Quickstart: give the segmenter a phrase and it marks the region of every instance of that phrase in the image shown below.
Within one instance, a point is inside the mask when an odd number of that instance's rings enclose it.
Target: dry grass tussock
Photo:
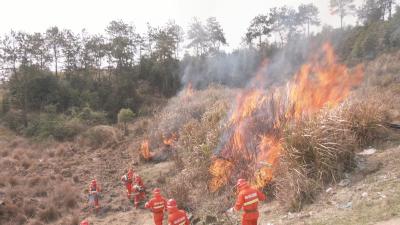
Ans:
[[[396,53],[386,54],[382,55],[375,60],[367,63],[365,71],[366,77],[365,82],[367,86],[374,86],[386,89],[392,87],[400,91],[400,85],[399,87],[400,79],[399,73],[400,69],[400,64],[398,63],[400,60],[400,51]],[[397,88],[394,87],[397,86]]]
[[[201,209],[208,199],[212,198],[207,189],[207,183],[209,179],[209,174],[208,169],[210,165],[213,151],[217,147],[222,130],[221,122],[226,115],[233,92],[224,88],[219,88],[214,87],[200,91],[196,91],[189,101],[184,105],[179,102],[186,98],[182,96],[172,100],[172,104],[167,105],[172,112],[164,111],[158,119],[161,128],[161,132],[174,132],[178,134],[179,139],[175,146],[176,150],[174,159],[176,164],[176,170],[174,175],[167,180],[165,185],[169,191],[168,196],[174,197],[182,207]],[[168,124],[172,124],[171,129],[164,129]]]
[[[100,125],[91,128],[82,134],[78,139],[79,144],[82,146],[87,146],[93,148],[103,147],[107,147],[116,144],[120,141],[121,141],[123,136],[122,135],[120,131],[116,128],[110,126]]]
[[[185,90],[183,90],[181,94],[169,100],[167,105],[156,117],[152,125],[150,125],[152,133],[149,136],[153,138],[158,138],[163,135],[169,135],[174,133],[178,133],[181,128],[192,119],[199,121],[205,112],[222,104],[225,104],[227,99],[231,99],[234,95],[234,91],[227,88],[217,86],[213,86],[203,90],[194,90],[193,95],[185,95]]]
[[[354,94],[350,99],[343,103],[339,107],[332,109],[325,109],[312,117],[306,118],[300,122],[287,126],[285,131],[284,146],[276,177],[276,193],[277,197],[284,206],[291,210],[300,210],[303,205],[313,201],[319,192],[325,188],[327,184],[335,183],[342,179],[345,172],[349,172],[355,165],[354,161],[355,153],[364,147],[378,144],[389,136],[389,131],[385,126],[385,122],[389,119],[388,110],[391,106],[391,95],[386,95],[370,89],[365,93],[363,89]]]

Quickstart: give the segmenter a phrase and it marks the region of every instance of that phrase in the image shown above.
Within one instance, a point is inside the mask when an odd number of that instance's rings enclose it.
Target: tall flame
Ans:
[[[286,123],[295,122],[306,116],[317,112],[324,107],[335,107],[348,96],[352,89],[362,82],[363,74],[363,68],[359,66],[352,70],[341,64],[337,63],[333,48],[330,44],[325,44],[322,49],[322,57],[316,57],[309,63],[303,65],[286,88],[274,89],[268,92],[257,86],[239,93],[236,99],[236,105],[228,120],[227,132],[223,136],[221,148],[218,153],[220,157],[213,160],[210,170],[212,178],[209,184],[210,191],[216,191],[230,182],[233,177],[248,177],[254,186],[261,188],[269,184],[274,179],[274,170],[279,162],[282,146],[283,127]],[[257,83],[261,76],[256,75]],[[262,71],[266,71],[263,66]]]
[[[150,153],[149,140],[146,139],[142,141],[140,148],[141,157],[145,160],[151,160],[152,156],[151,151]]]
[[[296,75],[290,92],[290,96],[294,109],[293,108],[294,117],[298,118],[305,114],[310,114],[319,110],[325,106],[334,107],[346,98],[349,94],[352,88],[358,85],[362,81],[363,75],[363,70],[361,66],[358,66],[352,71],[345,66],[346,65],[337,64],[335,55],[332,46],[328,44],[323,45],[323,50],[325,53],[325,59],[322,63],[316,60],[312,63],[303,65]]]

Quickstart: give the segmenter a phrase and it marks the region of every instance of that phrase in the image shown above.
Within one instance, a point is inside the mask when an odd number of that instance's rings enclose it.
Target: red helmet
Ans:
[[[170,209],[178,207],[177,206],[176,200],[174,199],[169,199],[167,203],[167,208]]]
[[[80,224],[81,225],[89,225],[89,222],[87,220],[83,220]]]
[[[158,188],[156,188],[153,190],[153,194],[160,194],[161,192],[162,191]]]
[[[248,184],[246,180],[244,179],[238,179],[236,186],[239,188],[241,188]]]
[[[129,179],[133,179],[134,175],[134,171],[131,169],[129,169],[127,173],[127,178]]]

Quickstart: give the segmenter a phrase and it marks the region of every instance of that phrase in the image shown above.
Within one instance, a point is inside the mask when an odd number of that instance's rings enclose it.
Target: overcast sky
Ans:
[[[197,17],[203,20],[209,17],[216,17],[221,24],[225,32],[227,40],[231,48],[238,47],[251,19],[256,15],[267,12],[272,7],[286,5],[297,7],[300,3],[314,3],[320,10],[320,16],[323,24],[328,24],[335,27],[340,26],[339,17],[331,15],[329,8],[329,0],[321,0],[317,1],[305,0],[301,1],[291,0],[0,0],[0,33],[4,33],[8,32],[12,29],[17,31],[21,30],[29,32],[45,31],[46,28],[56,25],[62,28],[68,28],[78,33],[83,27],[87,29],[89,33],[103,33],[105,27],[112,20],[121,19],[128,23],[132,22],[140,33],[146,31],[146,21],[155,26],[163,25],[169,20],[174,20],[186,30],[193,17]],[[345,19],[345,24],[354,23],[354,18],[349,17]],[[357,3],[363,0],[356,0]]]

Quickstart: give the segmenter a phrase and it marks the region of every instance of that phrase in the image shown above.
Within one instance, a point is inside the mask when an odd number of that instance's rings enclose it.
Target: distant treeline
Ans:
[[[320,33],[312,34],[310,26],[320,26],[319,9],[312,4],[302,5],[296,8],[287,7],[273,8],[264,14],[254,17],[244,35],[241,47],[229,53],[222,52],[221,47],[228,44],[223,29],[217,20],[212,17],[203,22],[195,18],[186,32],[174,22],[170,22],[160,27],[153,27],[148,24],[146,33],[138,33],[133,25],[120,21],[113,21],[108,24],[104,34],[89,34],[84,30],[77,34],[70,30],[51,27],[42,33],[11,32],[0,38],[0,68],[3,79],[1,98],[1,114],[13,129],[25,132],[30,127],[30,133],[34,133],[36,125],[47,119],[38,119],[38,115],[61,115],[70,118],[80,115],[80,120],[92,120],[87,116],[94,115],[93,121],[115,122],[118,111],[122,108],[129,108],[137,115],[141,113],[142,106],[155,98],[167,98],[173,96],[187,83],[191,82],[195,87],[202,88],[214,83],[235,87],[243,87],[254,74],[261,62],[266,58],[271,59],[271,73],[282,79],[308,58],[313,49],[318,49],[325,41],[332,41],[342,61],[351,63],[373,58],[384,51],[397,50],[400,46],[400,9],[393,10],[396,1],[382,0],[366,0],[361,8],[355,9],[352,0],[332,0],[330,5],[333,12],[338,15],[341,21],[352,12],[357,12],[359,20],[358,26],[335,29],[325,26]]]

